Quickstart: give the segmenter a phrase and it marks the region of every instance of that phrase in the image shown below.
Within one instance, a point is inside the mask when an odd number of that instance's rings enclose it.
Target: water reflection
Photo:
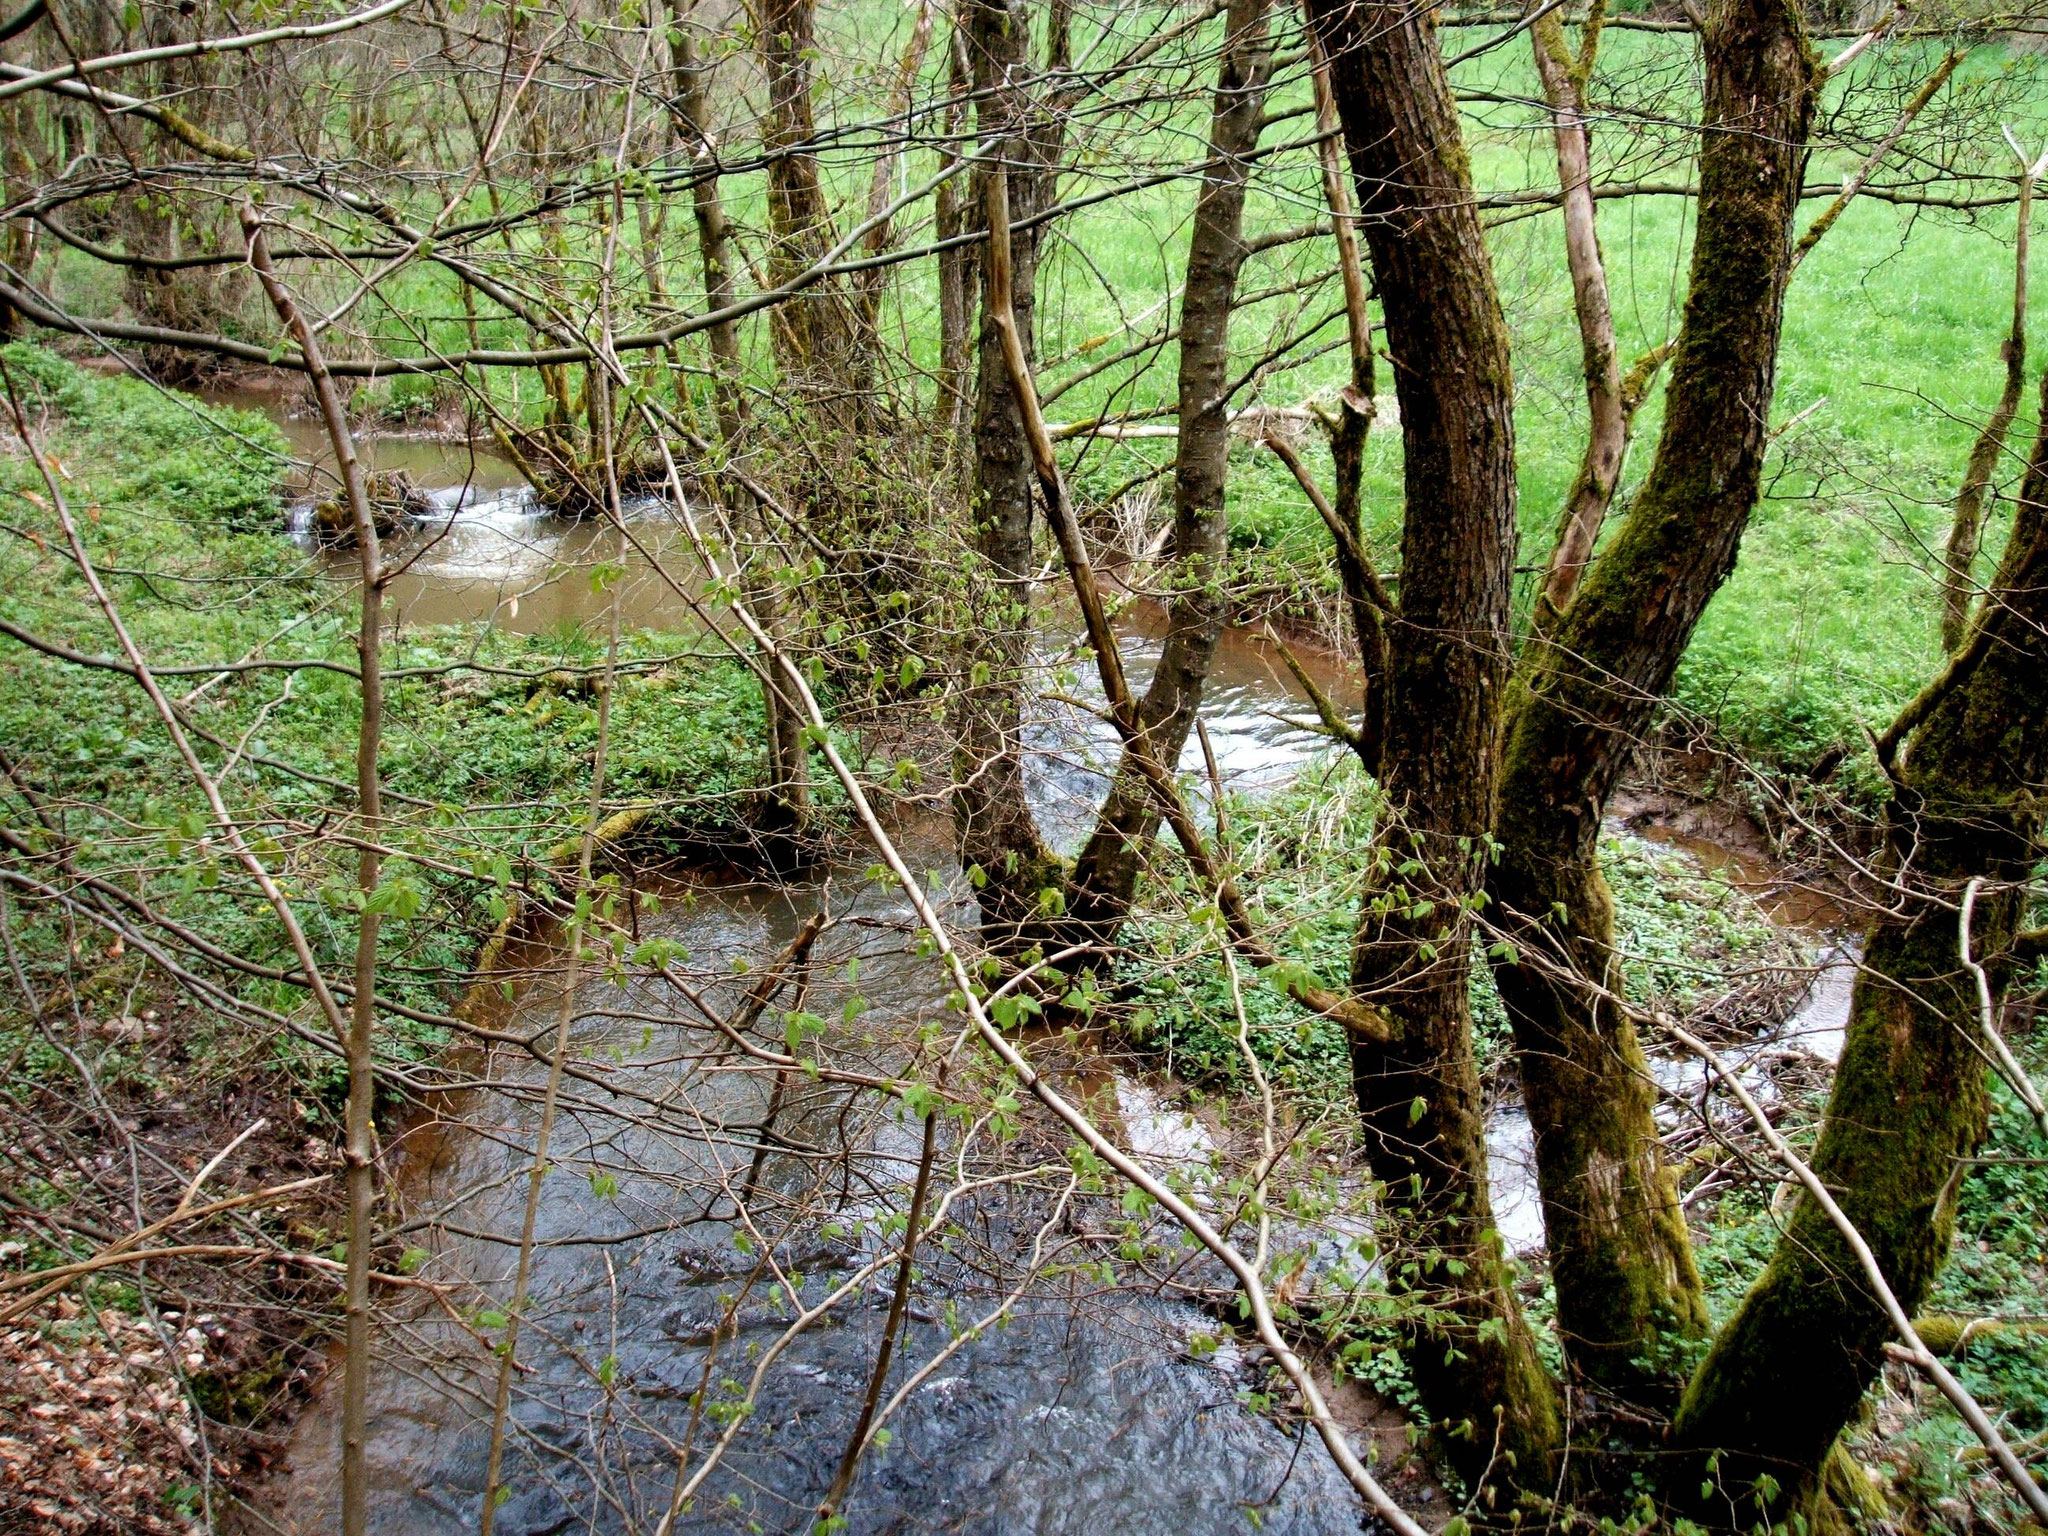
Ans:
[[[873,1095],[750,1062],[659,983],[589,979],[576,994],[575,1058],[592,1082],[570,1084],[546,1179],[516,1387],[500,1531],[652,1530],[670,1504],[679,1458],[694,1468],[729,1427],[732,1445],[680,1514],[679,1531],[804,1531],[836,1465],[873,1361],[890,1290],[885,1266],[793,1339],[790,1320],[892,1252],[882,1218],[901,1207],[920,1138]],[[1298,1536],[1356,1527],[1356,1499],[1311,1444],[1238,1400],[1258,1378],[1240,1354],[1204,1358],[1194,1342],[1217,1325],[1194,1308],[1106,1284],[1085,1231],[1113,1219],[1115,1202],[1074,1197],[1061,1144],[1004,1143],[998,1164],[1040,1173],[973,1190],[959,1176],[991,1172],[986,1129],[948,1123],[935,1198],[950,1199],[948,1230],[928,1247],[891,1389],[953,1349],[890,1422],[891,1444],[866,1457],[846,1509],[852,1531],[1238,1533],[1249,1521]],[[372,1529],[395,1534],[473,1531],[481,1508],[499,1320],[487,1310],[509,1287],[536,1122],[536,1064],[502,1055],[487,1068],[499,1084],[441,1144],[442,1156],[402,1190],[409,1240],[434,1250],[419,1277],[456,1286],[449,1303],[398,1304],[383,1324],[372,1389]],[[824,885],[692,889],[645,929],[682,945],[708,1001],[730,1010],[746,984],[732,964],[773,954],[822,901],[842,919],[819,941],[806,1005],[835,1024],[816,1043],[823,1061],[888,1077],[932,1019],[949,1020],[938,972],[910,943],[909,911],[892,890],[834,891]],[[286,1527],[308,1533],[336,1528],[335,1403],[321,1398],[298,1426]],[[1146,1090],[1119,1090],[1140,1137],[1195,1165],[1208,1155],[1203,1137]],[[543,1030],[557,1003],[542,983],[511,1027]],[[847,1021],[849,961],[876,1009]],[[773,1355],[750,1414],[732,1418],[740,1388]],[[962,1330],[1009,1299],[1003,1323],[959,1345]]]

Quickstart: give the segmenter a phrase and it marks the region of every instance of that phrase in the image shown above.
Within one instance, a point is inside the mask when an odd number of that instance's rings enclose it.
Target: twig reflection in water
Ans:
[[[695,1425],[698,1455],[724,1427],[720,1414],[797,1314],[844,1288],[842,1303],[783,1347],[736,1442],[678,1530],[803,1530],[845,1447],[887,1311],[896,1232],[918,1156],[918,1123],[879,1097],[791,1072],[773,1125],[764,1122],[777,1074],[740,1054],[672,988],[586,980],[573,1042],[579,1063],[643,1097],[620,1103],[584,1084],[566,1091],[541,1213],[498,1530],[651,1529],[663,1512],[680,1443]],[[1021,1287],[1006,1323],[961,1346],[892,1413],[889,1445],[871,1445],[843,1510],[853,1530],[1095,1531],[1238,1532],[1255,1506],[1268,1530],[1308,1534],[1355,1527],[1357,1499],[1315,1448],[1237,1401],[1253,1378],[1234,1353],[1204,1364],[1189,1345],[1214,1325],[1192,1307],[1114,1288],[1084,1232],[1108,1227],[1114,1203],[1063,1198],[1071,1182],[1063,1141],[992,1143],[998,1127],[946,1118],[932,1194],[933,1218],[889,1391]],[[536,1113],[531,1095],[493,1094],[406,1189],[407,1214],[438,1229],[426,1275],[475,1284],[479,1299],[462,1325],[435,1311],[393,1309],[373,1386],[375,1529],[393,1533],[474,1530],[481,1493],[497,1297],[508,1279]],[[942,1052],[958,1026],[888,892],[834,893],[838,921],[818,942],[804,1013],[832,1023],[802,1050],[886,1079],[905,1067],[928,1023]],[[642,927],[681,946],[712,1007],[735,1010],[748,984],[732,962],[764,963],[793,935],[825,888],[699,887]],[[330,1528],[332,1422],[322,1403],[300,1424],[288,1513],[306,1533]],[[770,1051],[787,1050],[783,1019],[785,994],[755,1037]],[[763,1145],[762,1186],[741,1216],[733,1201]],[[859,992],[875,1006],[846,1022],[846,1001]]]

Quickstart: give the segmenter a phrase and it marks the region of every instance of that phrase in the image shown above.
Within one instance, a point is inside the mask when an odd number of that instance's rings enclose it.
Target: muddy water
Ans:
[[[573,997],[572,1051],[583,1072],[555,1128],[509,1422],[501,1532],[652,1530],[670,1504],[679,1459],[698,1466],[763,1357],[777,1357],[722,1460],[680,1512],[676,1530],[803,1532],[838,1459],[874,1356],[891,1277],[878,1273],[817,1324],[786,1340],[789,1322],[885,1250],[874,1221],[902,1205],[917,1139],[861,1094],[752,1067],[667,988],[584,979]],[[1251,1361],[1201,1344],[1212,1323],[1192,1308],[1105,1285],[1078,1234],[1118,1215],[1058,1201],[1065,1150],[1048,1146],[1043,1178],[957,1196],[961,1242],[927,1251],[891,1389],[1022,1284],[1004,1324],[958,1349],[891,1419],[892,1445],[865,1458],[846,1510],[853,1531],[1096,1532],[1355,1531],[1358,1506],[1316,1447],[1240,1402],[1262,1383]],[[448,1307],[422,1299],[382,1325],[372,1392],[373,1529],[386,1534],[473,1530],[480,1512],[496,1359],[538,1118],[536,1068],[501,1056],[481,1068],[499,1084],[412,1156],[403,1187],[411,1242],[432,1252],[420,1276],[450,1287]],[[445,516],[393,546],[400,623],[483,622],[532,631],[596,613],[588,572],[599,561],[625,564],[629,624],[687,628],[689,608],[648,566],[643,547],[680,574],[689,564],[658,507],[635,509],[632,538],[547,517],[495,459],[459,444],[375,442],[372,463],[409,470]],[[921,1028],[957,1029],[932,962],[913,956],[903,905],[840,874],[808,886],[702,888],[678,895],[643,930],[680,943],[714,1008],[737,1004],[736,962],[760,966],[821,902],[843,920],[822,939],[809,1010],[836,1023],[818,1045],[832,1060],[888,1079]],[[1299,773],[1321,746],[1295,684],[1262,641],[1235,633],[1222,646],[1204,705],[1221,772],[1234,789],[1271,790]],[[1099,802],[1116,745],[1085,667],[1067,699],[1038,699],[1028,722],[1034,805],[1053,840],[1072,848]],[[298,1426],[282,1523],[308,1535],[337,1529],[336,1404],[324,1397]],[[1214,1143],[1139,1081],[1109,1077],[1105,1109],[1137,1149],[1200,1180]],[[1498,1223],[1518,1251],[1541,1244],[1526,1116],[1510,1100],[1489,1118]],[[1159,654],[1161,614],[1136,602],[1121,620],[1133,679],[1141,683]],[[1838,1031],[1849,971],[1824,969],[1801,1015]],[[510,1020],[522,1033],[551,1031],[559,994],[544,976]],[[855,956],[870,1011],[841,1026]],[[972,1168],[975,1154],[950,1128],[941,1167]],[[1038,647],[1050,659],[1070,642],[1070,627],[1051,619]],[[286,423],[309,461],[323,450],[305,423]],[[938,841],[922,860],[944,877],[954,866]],[[1659,1064],[1675,1092],[1694,1085],[1679,1064]]]
[[[484,623],[520,634],[601,622],[610,601],[593,593],[592,576],[602,567],[618,567],[622,622],[630,627],[679,633],[694,628],[695,559],[672,512],[656,499],[628,502],[624,528],[555,518],[539,503],[509,462],[481,444],[420,437],[365,437],[358,448],[371,470],[404,470],[436,506],[420,528],[387,542],[386,563],[396,571],[388,604],[397,625]],[[1313,712],[1272,645],[1247,631],[1231,631],[1219,646],[1203,709],[1223,779],[1231,790],[1273,789],[1288,780],[1324,740],[1298,722]],[[1091,668],[1079,665],[1070,700],[1039,698],[1027,723],[1032,793],[1052,842],[1069,850],[1085,835],[1114,763],[1117,737],[1100,710],[1102,693]],[[288,482],[293,527],[307,541],[310,501],[334,491],[332,449],[319,422],[275,390],[214,390],[207,400],[268,413],[285,431],[296,463]],[[1132,683],[1143,688],[1163,645],[1165,617],[1160,605],[1140,598],[1129,601],[1117,622]],[[1048,662],[1070,649],[1080,621],[1056,606],[1043,612],[1036,650]],[[1311,652],[1303,660],[1324,690],[1341,695],[1349,685],[1343,666]],[[322,565],[337,586],[353,585],[357,567],[352,553],[322,553]],[[1182,766],[1201,769],[1200,744],[1190,738]]]
[[[1684,851],[1710,873],[1748,895],[1781,928],[1805,939],[1814,951],[1814,975],[1800,1003],[1770,1037],[1768,1044],[1805,1052],[1831,1063],[1839,1059],[1860,952],[1862,924],[1850,899],[1829,883],[1790,877],[1744,836],[1696,820],[1683,810],[1675,818],[1631,817],[1616,829]]]
[[[372,471],[402,471],[433,500],[434,513],[414,532],[389,542],[386,561],[395,571],[387,598],[393,622],[399,626],[488,622],[511,633],[530,634],[588,622],[610,605],[592,598],[592,577],[601,567],[622,566],[627,573],[619,582],[622,621],[628,626],[674,632],[692,627],[690,606],[682,591],[654,570],[656,562],[687,589],[691,563],[680,528],[652,501],[629,505],[627,532],[605,525],[556,519],[542,507],[514,466],[484,443],[419,436],[363,436],[357,447],[363,461]],[[335,455],[323,427],[296,396],[265,388],[209,390],[207,401],[266,413],[284,431],[294,462],[286,483],[294,529],[305,542],[311,502],[336,493]],[[352,584],[357,566],[352,553],[323,552],[321,562],[337,585]]]
[[[694,1467],[725,1425],[692,1403],[706,1383],[718,1410],[803,1309],[881,1251],[871,1220],[901,1207],[917,1140],[851,1093],[714,1060],[674,992],[585,980],[575,995],[574,1056],[641,1098],[627,1105],[582,1084],[554,1130],[507,1442],[501,1532],[653,1529],[670,1502],[681,1449]],[[865,1458],[847,1508],[853,1531],[1239,1532],[1248,1524],[1303,1534],[1357,1529],[1356,1499],[1313,1445],[1238,1400],[1261,1379],[1243,1353],[1197,1346],[1216,1325],[1192,1307],[1107,1288],[1095,1272],[1061,1272],[1080,1219],[1073,1208],[1050,1230],[1060,1178],[963,1200],[952,1214],[982,1242],[927,1254],[891,1388],[1024,1282],[1035,1242],[1048,1249],[1002,1325],[959,1350],[890,1421],[894,1445]],[[496,1059],[463,1124],[435,1127],[402,1181],[414,1243],[432,1250],[420,1278],[460,1287],[448,1310],[424,1301],[382,1326],[372,1392],[373,1530],[390,1533],[474,1530],[483,1496],[494,1373],[492,1315],[508,1297],[538,1116],[532,1063]],[[686,628],[689,610],[649,569],[648,551],[680,573],[688,563],[659,507],[633,508],[632,540],[548,517],[493,459],[457,444],[376,442],[372,466],[406,468],[445,516],[390,546],[405,574],[393,592],[399,623],[480,622],[531,631],[596,613],[587,572],[599,560],[626,565],[627,623]],[[685,947],[721,1010],[736,1004],[735,961],[761,965],[823,901],[844,920],[822,941],[811,1010],[839,1020],[854,956],[874,1009],[823,1046],[886,1077],[919,1027],[943,1014],[939,972],[907,951],[906,909],[889,895],[826,885],[697,889],[642,926]],[[679,1531],[803,1531],[842,1451],[887,1306],[886,1273],[786,1346],[728,1452],[679,1516]],[[1210,725],[1221,771],[1233,787],[1274,787],[1298,769],[1318,739],[1278,715],[1301,707],[1276,656],[1253,638],[1231,635],[1220,654]],[[1074,703],[1040,700],[1032,720],[1035,800],[1053,836],[1070,845],[1084,830],[1114,757],[1114,735],[1089,709],[1085,674]],[[1094,1072],[1107,1112],[1154,1162],[1201,1178],[1214,1144],[1143,1085]],[[336,1402],[324,1396],[296,1430],[283,1523],[306,1533],[337,1528]],[[1160,615],[1140,602],[1122,620],[1139,683],[1158,656]],[[515,1030],[547,1031],[559,996],[544,979],[512,1018]],[[305,422],[288,422],[297,450],[317,462],[324,446]],[[1049,658],[1069,641],[1055,618],[1038,646]],[[348,556],[326,557],[337,585],[354,579]],[[935,842],[922,861],[950,872],[950,851]],[[754,1180],[745,1226],[732,1197]]]

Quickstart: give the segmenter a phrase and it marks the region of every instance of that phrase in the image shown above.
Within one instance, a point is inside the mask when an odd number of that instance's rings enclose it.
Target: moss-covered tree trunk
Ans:
[[[2042,855],[2042,787],[2048,776],[2048,432],[2033,449],[2005,556],[1955,669],[1946,674],[1908,745],[1885,821],[1886,870],[1901,892],[1871,930],[1852,998],[1847,1037],[1812,1166],[1871,1249],[1903,1307],[1918,1310],[1949,1251],[1957,1188],[1987,1129],[1987,1096],[1979,994],[1961,960],[1960,907],[1970,880],[1984,881],[1969,937],[1972,956],[1995,978],[2020,916],[2021,892]],[[1680,1465],[1677,1493],[1695,1500],[1710,1457],[1717,1491],[1709,1512],[1748,1523],[1759,1515],[1757,1480],[1767,1476],[1778,1490],[1774,1515],[1811,1497],[1831,1448],[1883,1365],[1889,1323],[1835,1226],[1803,1197],[1765,1272],[1695,1374],[1678,1412],[1673,1438],[1694,1454]]]
[[[1167,629],[1162,655],[1138,709],[1146,752],[1170,770],[1178,764],[1202,697],[1225,621],[1220,579],[1227,543],[1226,494],[1230,433],[1227,399],[1231,314],[1244,255],[1243,218],[1250,153],[1257,147],[1271,66],[1267,0],[1233,0],[1225,15],[1226,40],[1219,62],[1207,164],[1193,219],[1180,314],[1173,544]],[[1090,840],[1076,862],[1068,911],[1081,928],[1106,943],[1128,910],[1146,854],[1162,816],[1129,747],[1125,750]]]
[[[1675,1392],[1673,1358],[1661,1336],[1699,1333],[1706,1323],[1684,1224],[1652,1119],[1654,1091],[1629,1017],[1612,999],[1621,989],[1612,900],[1599,867],[1597,842],[1607,802],[1713,594],[1728,576],[1759,490],[1797,200],[1818,75],[1792,0],[1716,0],[1707,13],[1700,202],[1688,295],[1656,458],[1621,528],[1553,629],[1533,636],[1510,710],[1496,830],[1501,852],[1488,880],[1496,919],[1512,937],[1516,958],[1494,970],[1512,1022],[1531,1121],[1563,1342],[1572,1362],[1595,1383],[1632,1394]]]
[[[1309,12],[1326,54],[1380,296],[1401,411],[1406,496],[1399,601],[1391,628],[1390,703],[1384,753],[1386,879],[1361,912],[1352,981],[1392,1019],[1393,1040],[1353,1046],[1354,1079],[1374,1175],[1385,1185],[1384,1218],[1399,1231],[1403,1252],[1389,1264],[1419,1311],[1408,1359],[1425,1405],[1466,1475],[1547,1487],[1562,1438],[1558,1405],[1514,1296],[1490,1206],[1480,1088],[1470,1035],[1471,908],[1482,881],[1485,840],[1493,819],[1501,698],[1509,668],[1509,598],[1516,543],[1513,399],[1508,337],[1479,223],[1458,120],[1429,13],[1389,0],[1310,0]]]

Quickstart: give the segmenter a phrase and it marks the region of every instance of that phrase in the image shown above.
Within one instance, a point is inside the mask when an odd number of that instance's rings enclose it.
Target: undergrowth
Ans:
[[[360,694],[342,670],[203,672],[222,658],[276,657],[354,667],[355,598],[346,574],[286,539],[277,486],[286,462],[281,435],[265,419],[89,372],[22,343],[0,352],[58,469],[81,536],[137,643],[175,700],[200,757],[292,896],[322,966],[345,970],[355,929],[354,848],[317,833],[350,824]],[[582,827],[598,722],[593,676],[604,660],[603,636],[571,624],[538,636],[412,627],[386,637],[386,872],[377,898],[389,918],[381,983],[394,1001],[428,1012],[447,1010],[483,936],[507,913],[515,891],[547,888],[550,852]],[[0,736],[20,783],[38,785],[38,806],[17,805],[19,824],[45,823],[40,855],[117,882],[223,948],[275,969],[292,962],[279,926],[228,854],[164,728],[138,686],[121,674],[56,658],[0,638]],[[761,780],[763,723],[758,687],[744,668],[687,637],[630,631],[622,635],[606,777],[606,809],[651,803],[666,832],[719,844],[746,838],[748,795]],[[0,615],[37,637],[95,657],[114,655],[113,637],[68,554],[60,524],[25,453],[0,454]],[[340,1091],[333,1055],[280,1031],[273,1046],[318,1102]],[[302,987],[246,975],[231,982],[249,1003],[310,1019]],[[422,1057],[443,1043],[435,1028],[392,1015],[385,1044],[398,1056]],[[47,910],[24,917],[31,952],[61,953],[63,918]]]
[[[1643,1005],[1683,1015],[1709,1003],[1758,990],[1772,1007],[1786,1002],[1787,981],[1808,961],[1802,945],[1775,927],[1754,900],[1682,851],[1626,834],[1602,841],[1603,866],[1614,896],[1629,996]],[[1240,884],[1270,918],[1287,917],[1274,946],[1334,984],[1346,977],[1358,902],[1369,876],[1376,791],[1349,755],[1333,755],[1312,766],[1281,794],[1234,802],[1231,817]],[[1211,927],[1163,905],[1149,910],[1127,928],[1121,979],[1131,1004],[1124,1027],[1134,1043],[1156,1055],[1163,1069],[1189,1082],[1242,1091],[1249,1083],[1227,974]],[[1277,1085],[1324,1101],[1349,1097],[1350,1060],[1342,1026],[1310,1014],[1241,968],[1240,983],[1252,1050]],[[1509,1066],[1510,1037],[1506,1014],[1484,964],[1471,980],[1475,1046],[1483,1074],[1491,1078]]]

